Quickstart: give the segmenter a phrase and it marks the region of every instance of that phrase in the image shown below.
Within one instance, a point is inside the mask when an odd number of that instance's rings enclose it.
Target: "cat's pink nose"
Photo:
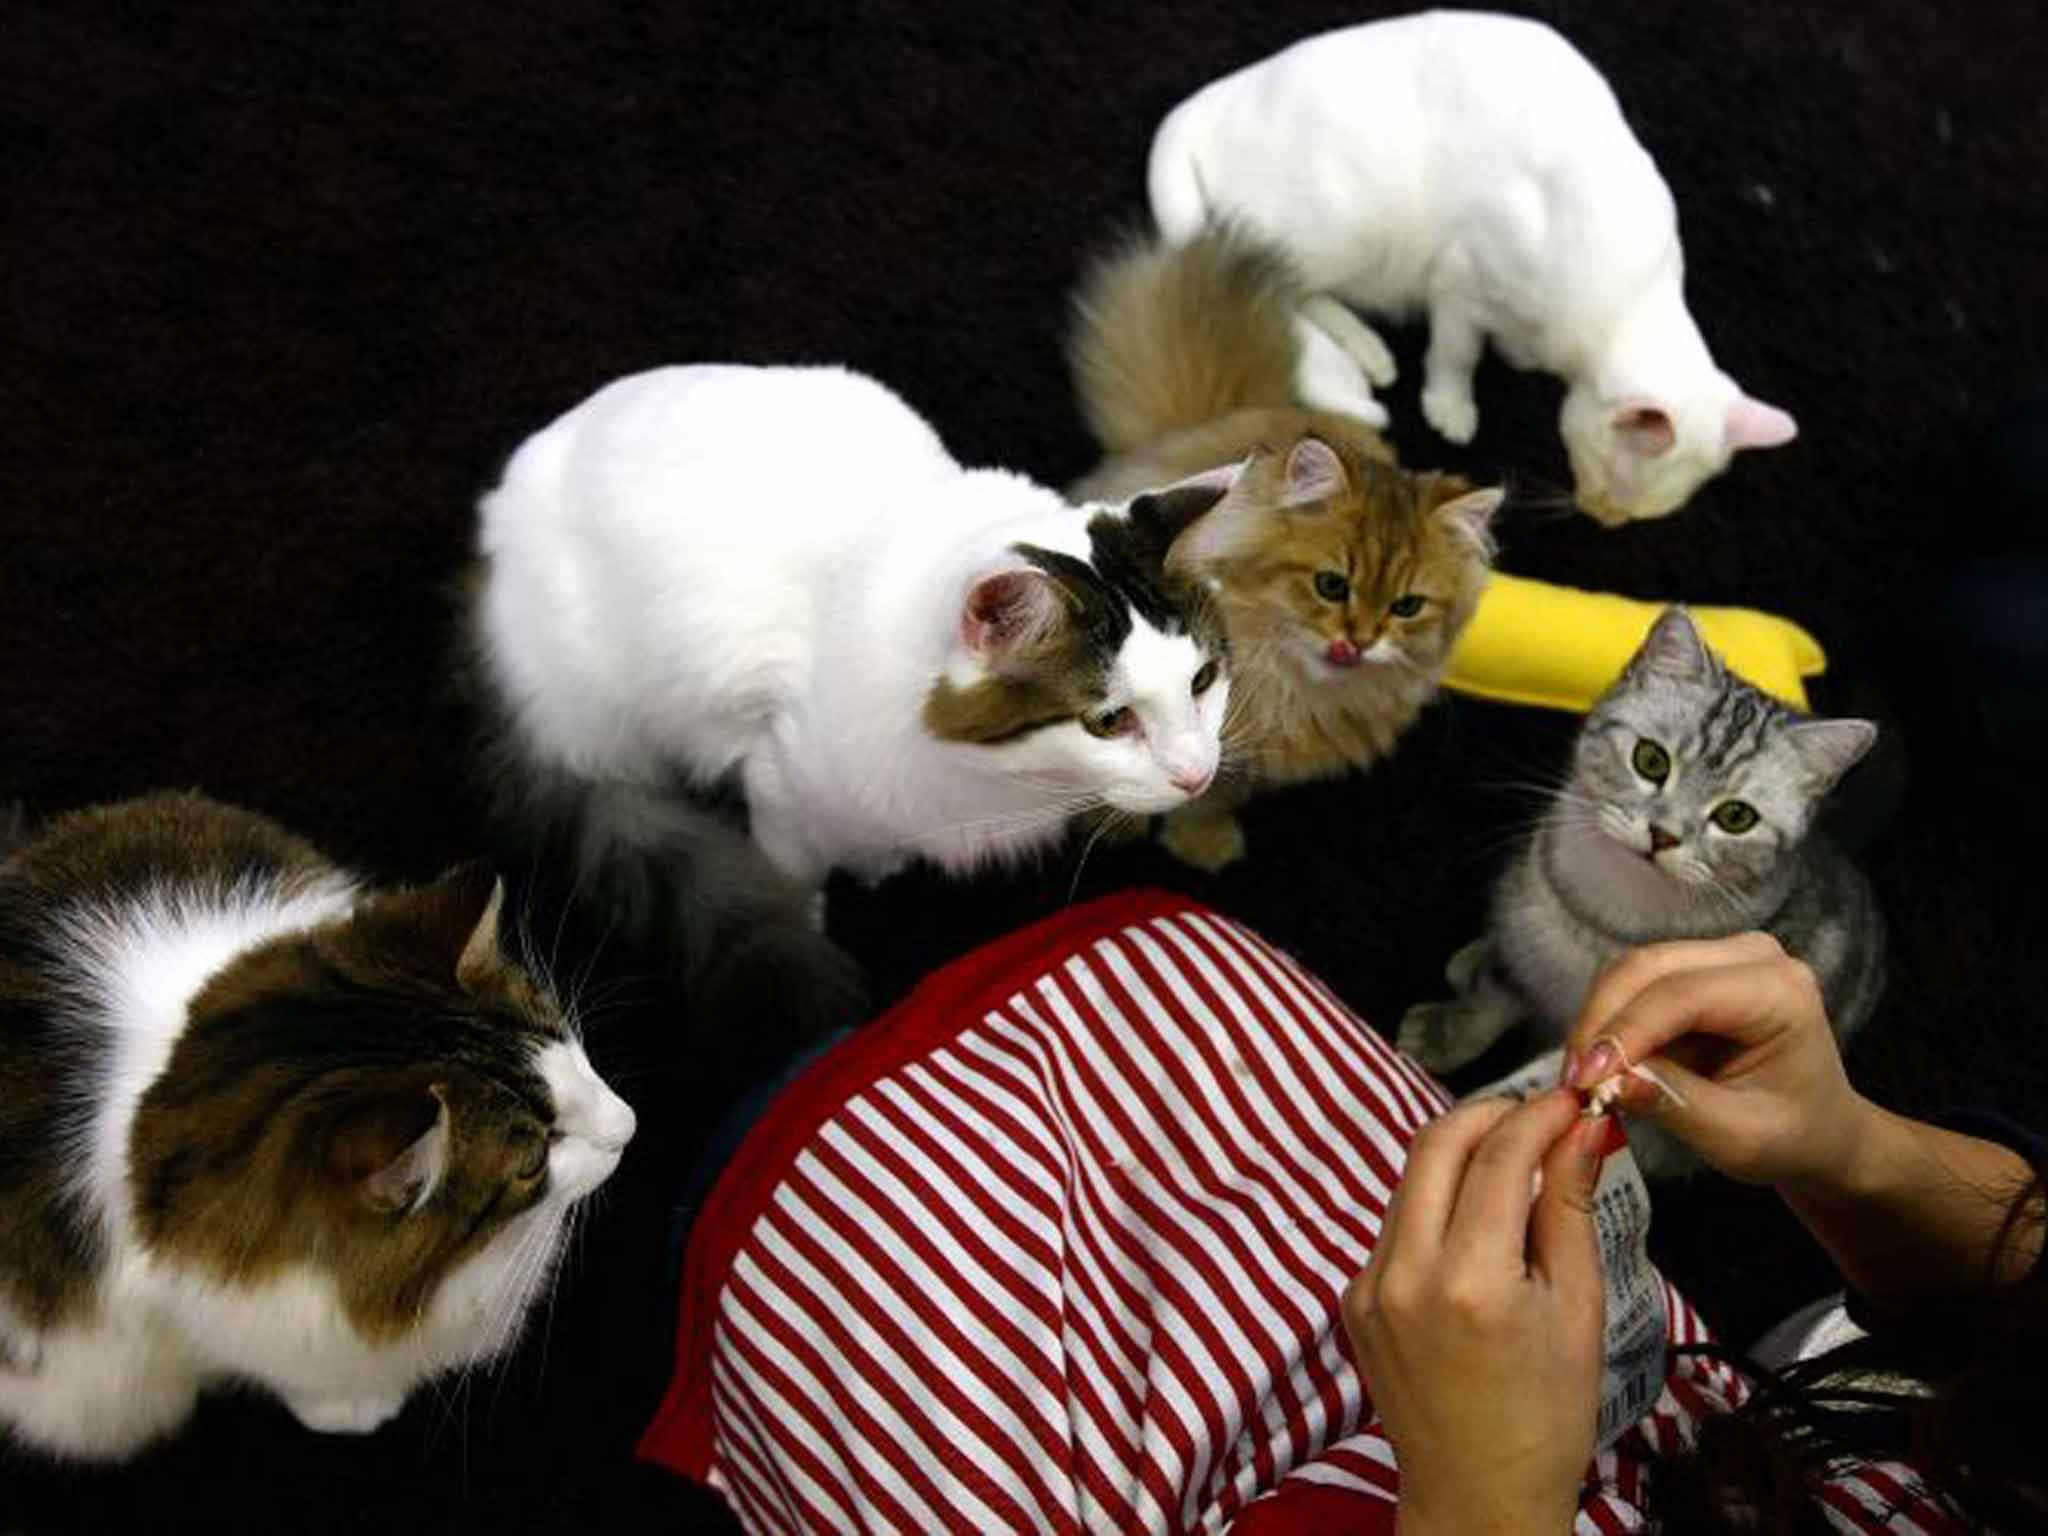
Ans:
[[[1214,773],[1213,768],[1201,768],[1173,772],[1169,776],[1172,783],[1179,789],[1191,797],[1199,794],[1209,785]]]
[[[1331,664],[1341,667],[1349,667],[1359,665],[1362,654],[1357,646],[1348,639],[1340,637],[1331,641],[1327,648],[1326,655]]]

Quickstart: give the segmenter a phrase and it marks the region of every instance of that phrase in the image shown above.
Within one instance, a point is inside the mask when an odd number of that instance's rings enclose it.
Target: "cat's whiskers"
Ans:
[[[1103,814],[1097,818],[1094,829],[1084,843],[1076,859],[1065,904],[1070,906],[1076,898],[1081,878],[1089,855],[1100,840],[1112,829],[1121,829],[1140,820],[1135,814],[1106,806]]]
[[[1019,808],[937,825],[928,830],[927,836],[941,838],[978,833],[1018,833],[1059,824],[1108,803],[1101,794],[1091,791],[1073,793],[1063,800],[1039,806]]]

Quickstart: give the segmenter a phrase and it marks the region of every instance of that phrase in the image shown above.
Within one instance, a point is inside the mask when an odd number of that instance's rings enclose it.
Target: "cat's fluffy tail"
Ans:
[[[4,861],[30,840],[26,805],[18,801],[0,801],[0,863]]]
[[[817,897],[774,866],[744,831],[741,808],[674,786],[591,779],[533,760],[503,708],[471,641],[458,674],[478,719],[477,758],[501,867],[521,890],[530,917],[546,927],[565,921],[595,947],[621,941],[627,968],[659,980],[663,995],[680,1003],[681,1044],[697,1074],[729,1089],[766,1077],[815,1040],[862,1020],[869,1002],[863,968],[817,926]]]
[[[816,927],[814,896],[776,869],[728,814],[683,792],[615,782],[586,782],[544,770],[520,787],[500,785],[500,821],[525,827],[520,839],[538,855],[529,866],[553,886],[541,903],[566,902],[584,926],[623,940],[633,961],[660,975],[682,1006],[684,1033],[695,1066],[734,1084],[760,1079],[828,1032],[860,1022],[866,1006],[865,980],[858,963]]]
[[[1296,316],[1304,291],[1281,252],[1229,227],[1210,226],[1184,245],[1170,246],[1152,235],[1133,235],[1094,261],[1074,297],[1068,355],[1083,413],[1099,442],[1110,453],[1126,452],[1176,429],[1198,425],[1244,407],[1285,407],[1295,404]]]

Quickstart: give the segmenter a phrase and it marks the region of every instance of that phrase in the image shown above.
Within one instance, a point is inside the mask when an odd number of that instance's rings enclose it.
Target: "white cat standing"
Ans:
[[[1148,172],[1152,210],[1164,237],[1180,244],[1213,220],[1227,220],[1283,249],[1315,297],[1302,307],[1298,383],[1305,404],[1386,423],[1370,386],[1391,384],[1396,366],[1385,344],[1344,306],[1393,315],[1427,311],[1431,327],[1421,404],[1428,421],[1451,442],[1469,442],[1478,426],[1471,380],[1488,338],[1513,366],[1559,374],[1569,386],[1560,421],[1581,508],[1607,525],[1670,514],[1741,450],[1782,445],[1797,433],[1792,416],[1748,396],[1715,363],[1683,298],[1684,267],[1674,202],[1652,159],[1633,135],[1605,78],[1558,33],[1536,21],[1490,13],[1432,11],[1319,34],[1208,85],[1173,109],[1154,136]]]
[[[623,850],[663,836],[667,805],[737,787],[754,841],[786,876],[815,891],[835,867],[873,881],[917,857],[961,873],[1046,848],[1080,811],[1164,812],[1202,793],[1216,772],[1226,693],[1222,634],[1201,591],[1166,574],[1165,554],[1179,528],[1223,494],[1228,475],[1112,509],[1080,509],[1017,474],[960,467],[917,413],[877,382],[842,369],[698,365],[662,369],[616,381],[520,446],[483,506],[474,640],[505,740],[500,769],[577,798],[596,836]]]

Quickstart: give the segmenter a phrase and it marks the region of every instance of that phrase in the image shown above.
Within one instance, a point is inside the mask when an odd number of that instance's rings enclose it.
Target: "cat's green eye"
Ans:
[[[1204,694],[1214,685],[1220,674],[1220,667],[1216,661],[1210,659],[1199,669],[1191,681],[1191,693],[1196,696]]]
[[[1662,784],[1667,777],[1670,769],[1670,760],[1667,751],[1655,741],[1644,738],[1638,740],[1632,754],[1632,765],[1637,773],[1653,783]]]
[[[549,1143],[545,1138],[535,1135],[519,1135],[514,1144],[514,1151],[518,1158],[514,1175],[521,1180],[530,1180],[538,1177],[546,1169],[549,1158]]]
[[[1730,800],[1721,803],[1712,813],[1711,820],[1722,830],[1731,834],[1742,834],[1754,828],[1760,819],[1758,812],[1746,802],[1738,800]]]
[[[1322,570],[1315,573],[1313,585],[1318,596],[1329,602],[1338,603],[1345,601],[1350,594],[1350,584],[1344,575],[1333,570]]]
[[[1423,610],[1426,600],[1421,594],[1409,593],[1397,598],[1389,607],[1389,612],[1392,616],[1404,619],[1413,618]]]
[[[1081,724],[1090,734],[1102,738],[1111,738],[1128,734],[1136,729],[1137,722],[1134,710],[1126,706],[1095,714],[1081,716]]]

